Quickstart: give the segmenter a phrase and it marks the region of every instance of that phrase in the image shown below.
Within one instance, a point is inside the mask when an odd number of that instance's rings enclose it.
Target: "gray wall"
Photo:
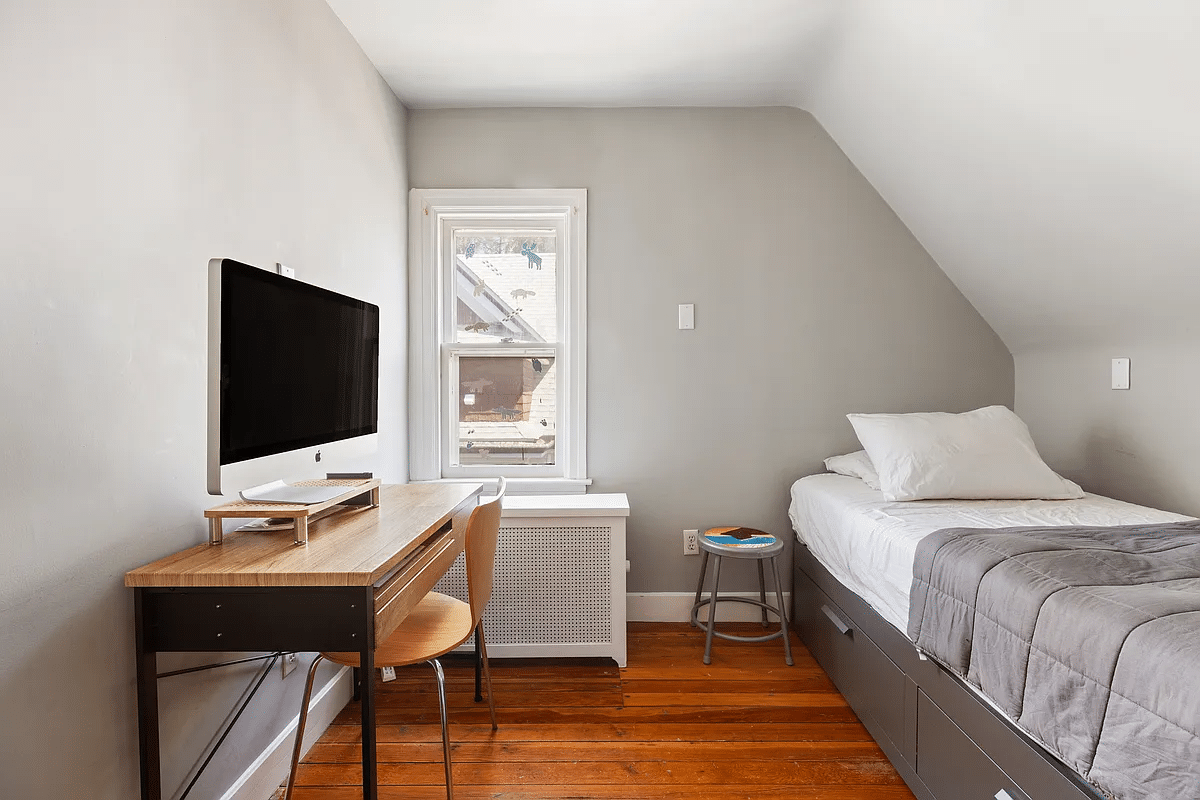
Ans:
[[[858,447],[844,414],[851,411],[961,410],[1013,400],[1013,363],[1007,350],[810,114],[793,109],[517,109],[509,110],[412,110],[408,117],[411,184],[422,187],[583,187],[589,190],[589,471],[596,491],[626,491],[632,506],[629,528],[630,592],[693,591],[700,559],[681,556],[681,529],[739,523],[787,534],[788,486],[799,476],[820,470],[823,457]],[[696,330],[676,331],[678,303],[696,303]],[[727,585],[749,587],[748,571]]]
[[[1200,516],[1200,497],[1194,488],[1200,484],[1200,430],[1195,423],[1200,381],[1191,367],[1200,357],[1200,346],[1186,339],[1167,344],[1160,341],[1129,342],[1048,349],[1017,356],[1017,412],[1027,421],[1045,458],[1089,491],[1186,514]],[[1110,389],[1111,358],[1131,357],[1131,382],[1129,391]]]
[[[267,267],[277,260],[294,266],[302,279],[373,299],[382,306],[384,331],[381,437],[388,455],[378,466],[386,479],[405,478],[405,200],[404,110],[321,0],[175,0],[164,2],[62,0],[0,5],[0,87],[5,117],[0,133],[0,234],[4,280],[0,294],[3,529],[0,546],[0,795],[15,800],[76,797],[122,800],[138,796],[131,593],[121,585],[125,570],[204,540],[205,483],[206,263],[224,255]],[[170,796],[238,699],[255,670],[250,668],[163,681],[165,787]],[[284,683],[275,672],[192,797],[216,799],[297,712],[302,669]],[[161,658],[162,668],[203,661],[203,657]]]

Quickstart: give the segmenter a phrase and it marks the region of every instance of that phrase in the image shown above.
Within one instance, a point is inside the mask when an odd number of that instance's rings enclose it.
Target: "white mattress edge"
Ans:
[[[1067,525],[1122,525],[1179,521],[1193,518],[1093,494],[1077,500],[992,500],[889,501],[857,478],[827,473],[800,478],[792,484],[789,517],[799,541],[806,545],[815,558],[840,582],[867,602],[877,613],[907,637],[909,595],[917,543],[925,536],[947,527],[975,527],[984,528]]]

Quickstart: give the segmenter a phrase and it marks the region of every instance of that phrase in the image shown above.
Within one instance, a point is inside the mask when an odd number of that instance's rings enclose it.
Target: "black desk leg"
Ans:
[[[364,800],[378,800],[378,785],[376,727],[376,685],[374,669],[374,615],[368,617],[368,621],[365,647],[360,650],[362,749],[363,794]],[[373,612],[373,590],[367,589],[367,608]]]
[[[146,649],[145,632],[145,622],[143,614],[143,590],[139,587],[135,592],[135,650],[138,714],[139,750],[141,789],[141,800],[161,800],[161,777],[157,677],[157,653]]]

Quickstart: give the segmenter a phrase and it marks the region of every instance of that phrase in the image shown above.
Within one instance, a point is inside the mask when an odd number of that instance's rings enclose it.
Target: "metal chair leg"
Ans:
[[[788,666],[794,666],[790,645],[788,626],[788,618],[784,602],[780,577],[777,561],[775,557],[770,558],[774,575],[781,629],[781,636],[783,640],[785,652],[785,659]]]
[[[302,745],[316,669],[319,663],[324,659],[319,654],[311,664],[307,676],[294,744],[287,786],[283,800],[290,800],[293,791]]]
[[[689,620],[691,626],[695,627],[699,627],[698,618],[698,610],[700,602],[710,554],[706,549],[701,552],[703,557],[696,590],[694,602]]]
[[[761,624],[764,629],[768,627],[768,614],[765,605],[766,601],[765,586],[764,571],[762,559],[758,559],[756,562],[758,574],[760,591],[759,596],[760,602],[764,605],[760,606],[761,616]]]
[[[476,627],[476,633],[474,641],[474,669],[475,689],[474,702],[482,702],[481,685],[481,675],[483,659],[481,645],[481,640],[480,631],[482,627],[482,620]]]
[[[436,659],[432,659],[426,662],[433,668],[437,683],[443,744],[447,800],[453,800],[451,757],[451,752],[449,736],[444,674],[440,662]]]
[[[494,731],[498,729],[490,671],[486,650],[486,646],[483,631],[482,619],[476,627],[476,641],[480,649],[482,669],[486,684],[487,690],[487,696],[491,718],[492,728]]]
[[[707,665],[711,663],[711,651],[715,626],[715,613],[717,605],[717,598],[722,559],[720,556],[714,556],[714,577],[710,597],[706,642],[703,663]]]

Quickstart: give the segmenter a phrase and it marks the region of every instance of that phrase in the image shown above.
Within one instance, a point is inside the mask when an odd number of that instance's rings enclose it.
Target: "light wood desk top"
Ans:
[[[482,488],[480,484],[413,484],[381,486],[379,507],[350,509],[310,524],[307,546],[294,544],[292,531],[230,533],[219,545],[201,544],[125,573],[126,587],[346,586],[373,586],[407,558],[426,538],[464,510],[471,510]]]

